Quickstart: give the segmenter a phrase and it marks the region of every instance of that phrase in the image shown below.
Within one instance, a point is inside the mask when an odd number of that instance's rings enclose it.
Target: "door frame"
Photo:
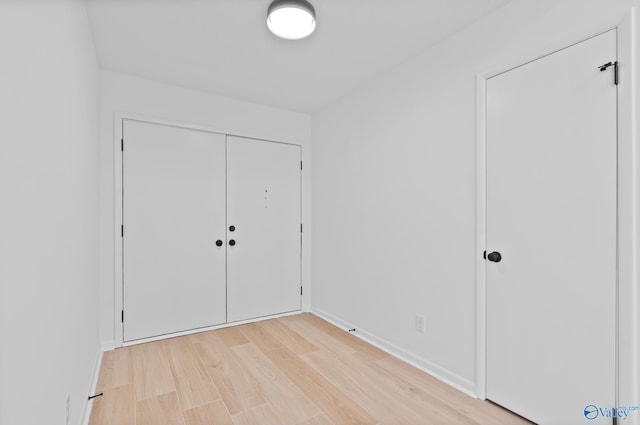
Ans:
[[[123,137],[123,120],[130,120],[221,134],[228,136],[235,136],[264,141],[264,142],[286,144],[299,146],[301,150],[301,159],[304,158],[304,146],[298,143],[284,142],[254,135],[239,133],[209,126],[149,116],[143,114],[114,111],[113,131],[114,173],[114,224],[113,229],[114,253],[114,278],[113,282],[114,294],[114,348],[133,345],[179,336],[216,329],[273,318],[298,314],[304,310],[305,302],[309,292],[309,284],[305,280],[303,253],[309,238],[301,237],[300,280],[305,290],[301,298],[301,309],[297,311],[230,323],[227,323],[154,337],[146,338],[130,342],[124,342],[124,325],[121,321],[121,312],[124,306],[123,291],[124,284],[123,251],[123,240],[121,234],[121,226],[123,222],[123,154],[121,147],[121,141]],[[304,172],[302,168],[300,176],[301,182],[300,188],[301,212],[300,219],[302,223],[305,216],[304,204]]]
[[[486,339],[487,327],[486,312],[486,262],[482,255],[486,247],[486,157],[487,79],[611,30],[617,30],[617,59],[619,63],[620,83],[617,87],[618,130],[617,207],[618,232],[617,236],[618,266],[616,318],[616,404],[630,405],[640,403],[640,384],[635,377],[640,376],[640,339],[637,335],[640,331],[640,266],[639,261],[640,249],[640,123],[633,119],[640,109],[640,9],[633,8],[618,24],[602,27],[589,33],[576,35],[558,42],[555,47],[529,56],[531,58],[504,64],[492,70],[478,74],[476,78],[476,243],[475,256],[476,321],[475,364],[476,396],[481,399],[486,399]],[[640,414],[631,419],[630,424],[640,424]]]

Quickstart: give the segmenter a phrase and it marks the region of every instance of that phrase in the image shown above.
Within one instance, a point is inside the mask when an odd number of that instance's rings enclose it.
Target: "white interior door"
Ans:
[[[230,322],[297,310],[301,307],[300,263],[301,243],[301,225],[300,146],[269,142],[232,136],[227,136],[227,188],[228,204],[227,237],[228,321]]]
[[[617,172],[616,101],[613,67],[602,73],[597,66],[616,59],[616,34],[613,30],[492,78],[487,81],[487,253],[500,252],[501,262],[487,261],[487,398],[540,424],[575,424],[591,422],[611,423],[612,418],[594,412],[594,408],[611,408],[615,402],[615,346],[617,233],[616,226],[616,176]]]
[[[225,135],[130,120],[123,120],[124,147],[123,156],[123,268],[124,341],[129,341],[223,323],[226,319],[225,286]]]

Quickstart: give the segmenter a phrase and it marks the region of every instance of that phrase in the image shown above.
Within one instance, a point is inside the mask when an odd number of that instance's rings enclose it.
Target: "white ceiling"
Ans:
[[[88,12],[100,64],[104,68],[159,81],[298,111],[313,112],[329,104],[353,89],[484,16],[510,0],[311,0],[316,10],[317,29],[309,38],[298,41],[281,40],[272,35],[266,27],[266,10],[271,0],[87,0]]]

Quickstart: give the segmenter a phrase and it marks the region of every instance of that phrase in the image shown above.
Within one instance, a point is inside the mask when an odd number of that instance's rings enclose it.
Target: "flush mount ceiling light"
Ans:
[[[315,15],[315,11],[312,5],[306,0],[274,0],[268,8],[267,25],[270,31],[277,36],[284,39],[292,40],[296,40],[304,38],[308,36],[314,31],[316,26]]]

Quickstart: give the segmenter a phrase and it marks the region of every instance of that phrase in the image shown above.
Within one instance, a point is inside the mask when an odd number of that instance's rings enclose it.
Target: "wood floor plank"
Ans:
[[[434,397],[396,375],[387,371],[376,362],[370,362],[365,356],[360,353],[356,353],[352,356],[341,360],[348,366],[378,379],[380,384],[385,386],[403,402],[407,409],[410,409],[425,417],[428,417],[431,423],[438,425],[447,425],[453,423],[460,425],[478,425],[478,423],[458,410],[457,406],[454,407]]]
[[[274,319],[255,323],[274,339],[278,340],[282,346],[286,347],[290,350],[299,355],[318,350],[318,348],[298,333],[292,330],[284,324],[278,319]]]
[[[509,425],[521,425],[530,424],[530,422],[496,405],[489,402],[476,399],[465,394],[429,375],[420,371],[412,366],[394,357],[390,357],[376,362],[381,366],[393,374],[403,379],[451,406],[456,407],[459,411],[480,424]]]
[[[283,425],[282,421],[268,404],[264,404],[237,414],[232,417],[233,423],[235,425]]]
[[[240,331],[246,336],[249,341],[253,343],[263,351],[266,352],[283,347],[282,343],[275,338],[266,331],[265,328],[256,323],[249,323],[251,324],[246,324],[239,327]]]
[[[355,352],[354,348],[337,340],[325,332],[320,331],[318,328],[308,321],[303,319],[305,315],[300,315],[283,317],[279,319],[281,322],[294,331],[305,337],[306,339],[319,348],[324,349],[340,354],[347,354]]]
[[[131,349],[135,395],[135,400],[138,401],[175,391],[176,389],[170,367],[163,348],[162,342],[134,345]]]
[[[359,352],[368,359],[373,360],[377,360],[389,357],[389,354],[368,343],[344,330],[339,328],[328,322],[310,313],[301,314],[301,318],[334,338],[344,344],[350,347],[355,351]]]
[[[179,337],[168,339],[163,342],[164,348],[171,370],[181,404],[184,410],[191,409],[214,401],[220,399],[220,395],[215,385],[210,377],[189,337]]]
[[[118,387],[130,384],[132,381],[132,371],[131,348],[126,347],[116,349],[104,352],[98,381],[96,388],[97,392],[100,392],[110,388]]]
[[[293,425],[322,413],[310,399],[275,365],[268,359],[262,351],[253,344],[233,346],[232,351],[241,361],[242,366],[246,368],[251,374],[253,381],[264,398],[271,406],[276,414],[281,418],[286,425]]]
[[[307,420],[296,425],[335,425],[332,421],[327,418],[324,414],[322,414]]]
[[[190,337],[204,365],[217,388],[228,410],[231,415],[265,403],[265,400],[255,386],[250,382],[251,378],[240,365],[238,360],[229,348],[218,335],[218,330],[191,335]]]
[[[374,425],[379,422],[372,417],[362,408],[291,351],[286,348],[269,351],[266,356],[288,376],[333,422],[340,424],[351,424]]]
[[[136,425],[185,425],[184,419],[176,391],[154,397],[145,399],[137,402],[136,409]]]
[[[386,425],[396,425],[415,424],[428,425],[432,423],[429,418],[421,415],[411,409],[397,409],[400,405],[404,406],[404,401],[394,391],[390,391],[385,384],[381,385],[380,378],[372,376],[368,373],[363,373],[348,366],[334,354],[325,350],[321,350],[301,356],[308,364],[339,388],[348,396],[365,409],[371,415]]]
[[[250,342],[246,337],[241,331],[241,326],[230,326],[232,327],[222,328],[214,331],[219,338],[228,346],[231,347],[237,345],[245,344]]]
[[[130,384],[124,386],[104,388],[104,396],[93,399],[93,404],[89,423],[99,425],[135,425],[134,404],[133,386]]]
[[[222,400],[217,400],[217,401],[191,409],[184,411],[184,414],[186,425],[234,425],[225,405]]]

